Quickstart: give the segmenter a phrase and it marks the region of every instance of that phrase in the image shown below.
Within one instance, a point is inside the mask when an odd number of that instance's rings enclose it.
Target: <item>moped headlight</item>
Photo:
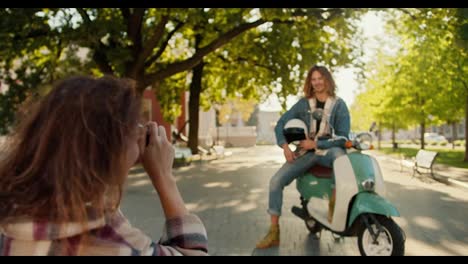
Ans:
[[[373,148],[372,143],[372,136],[368,133],[361,133],[357,135],[355,139],[355,145],[357,149],[362,150],[368,150]]]
[[[367,191],[374,191],[375,189],[375,181],[371,179],[366,179],[368,180],[363,181],[361,184],[364,190]]]

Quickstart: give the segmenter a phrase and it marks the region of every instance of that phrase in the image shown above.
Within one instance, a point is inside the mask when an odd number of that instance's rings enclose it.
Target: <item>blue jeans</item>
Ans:
[[[293,163],[286,162],[275,174],[270,180],[269,197],[269,204],[268,213],[271,215],[276,215],[280,217],[283,200],[283,190],[285,186],[289,185],[292,181],[306,172],[316,164],[331,168],[335,159],[346,154],[344,149],[337,147],[333,147],[327,150],[329,151],[324,156],[318,155],[312,152],[308,152],[295,160]]]

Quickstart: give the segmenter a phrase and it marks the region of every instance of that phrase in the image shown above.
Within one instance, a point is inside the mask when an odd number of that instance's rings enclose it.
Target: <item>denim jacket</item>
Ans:
[[[292,119],[299,119],[305,122],[306,126],[310,129],[310,106],[307,98],[303,97],[289,110],[282,115],[275,126],[275,132],[277,143],[280,148],[285,143],[287,143],[283,133],[283,129],[286,123]],[[350,129],[350,118],[349,111],[345,102],[340,98],[338,97],[335,105],[331,112],[329,123],[333,129],[335,135],[340,136],[349,137]],[[319,149],[327,149],[333,147],[344,147],[342,141],[336,141],[320,140],[316,142]]]

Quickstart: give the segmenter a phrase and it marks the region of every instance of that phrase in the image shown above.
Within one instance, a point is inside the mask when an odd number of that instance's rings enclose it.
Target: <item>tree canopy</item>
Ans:
[[[395,10],[387,13],[388,33],[396,37],[400,45],[397,51],[392,54],[383,52],[378,53],[376,64],[369,65],[368,76],[364,91],[357,99],[353,107],[353,117],[358,119],[363,116],[357,113],[364,108],[368,113],[366,117],[368,123],[381,120],[384,126],[400,128],[416,125],[421,125],[421,147],[424,148],[424,134],[426,125],[459,122],[464,118],[468,121],[468,89],[466,77],[468,73],[467,54],[467,9],[422,8],[418,9]],[[364,123],[362,119],[355,125]]]
[[[305,67],[318,62],[334,66],[342,65],[352,61],[354,48],[349,41],[354,29],[352,21],[357,18],[357,13],[365,11],[336,8],[287,8],[279,9],[257,8],[232,8],[228,9],[206,8],[57,8],[53,9],[39,8],[8,8],[0,10],[0,35],[2,39],[0,50],[2,57],[0,78],[12,88],[6,93],[16,95],[2,95],[2,117],[7,116],[5,125],[14,120],[13,113],[28,91],[43,86],[48,86],[56,80],[74,74],[92,74],[98,76],[106,74],[135,79],[141,93],[149,86],[157,92],[165,115],[169,120],[181,112],[175,105],[182,91],[187,88],[190,77],[190,70],[203,61],[208,65],[203,80],[207,85],[202,101],[209,102],[213,99],[241,93],[248,98],[264,98],[266,93],[271,93],[274,87],[279,87],[280,98],[297,90]],[[14,83],[21,79],[25,84],[24,92],[14,87]],[[24,76],[14,71],[22,71]],[[36,78],[28,77],[37,74]]]

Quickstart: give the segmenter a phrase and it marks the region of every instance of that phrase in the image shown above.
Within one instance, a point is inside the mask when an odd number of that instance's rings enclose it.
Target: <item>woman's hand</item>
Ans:
[[[293,151],[291,151],[288,145],[289,144],[284,144],[283,147],[284,155],[287,161],[287,162],[292,163],[293,163],[295,159],[295,155]]]
[[[303,140],[300,142],[300,146],[302,149],[309,150],[316,149],[317,147],[317,146],[316,142],[310,139],[305,139],[307,140]]]
[[[175,154],[172,144],[168,141],[164,126],[159,126],[154,122],[150,122],[146,125],[150,134],[148,146],[145,147],[145,143],[146,135],[140,138],[139,144],[141,151],[143,165],[145,169],[152,181],[153,185],[158,193],[166,219],[170,219],[183,216],[189,213],[181,196],[172,173],[172,168]]]
[[[139,144],[141,152],[141,158],[143,166],[153,182],[153,183],[157,189],[162,184],[170,183],[175,181],[172,174],[172,169],[174,158],[174,150],[171,143],[167,139],[165,128],[154,122],[150,122],[146,124],[150,137],[148,146],[145,146],[146,135],[140,138]]]

